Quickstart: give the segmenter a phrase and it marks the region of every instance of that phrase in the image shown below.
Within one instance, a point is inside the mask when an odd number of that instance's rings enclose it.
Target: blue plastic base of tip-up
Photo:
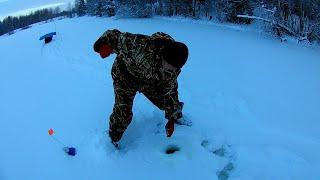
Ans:
[[[76,153],[76,148],[72,147],[65,147],[63,148],[64,152],[65,152],[69,155],[71,156],[75,156],[77,152]]]

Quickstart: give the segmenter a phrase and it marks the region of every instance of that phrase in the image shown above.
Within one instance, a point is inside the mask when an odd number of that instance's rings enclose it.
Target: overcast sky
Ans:
[[[6,16],[11,15],[23,14],[31,10],[34,10],[38,8],[45,7],[55,6],[59,5],[66,4],[69,2],[73,2],[75,0],[0,0],[0,19],[1,19]]]

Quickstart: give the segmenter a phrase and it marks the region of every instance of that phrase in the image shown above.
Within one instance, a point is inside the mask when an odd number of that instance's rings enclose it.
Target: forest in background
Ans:
[[[117,16],[126,18],[130,17],[137,18],[149,18],[156,15],[161,16],[180,16],[197,19],[205,19],[209,21],[214,21],[224,23],[249,24],[255,23],[263,30],[274,35],[285,42],[287,36],[292,36],[296,38],[300,41],[307,41],[311,43],[320,42],[320,0],[228,0],[85,0],[75,0],[74,6],[70,7],[62,12],[59,8],[39,10],[28,15],[16,17],[8,17],[0,22],[0,35],[7,33],[20,28],[26,28],[31,24],[62,16],[66,16],[70,17],[87,15],[94,16]]]

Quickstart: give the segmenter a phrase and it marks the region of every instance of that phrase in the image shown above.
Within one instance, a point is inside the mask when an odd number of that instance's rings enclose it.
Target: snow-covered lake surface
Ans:
[[[72,3],[75,1],[71,0],[0,0],[0,20],[2,20],[6,17],[9,16],[13,16],[26,15],[37,10],[47,8],[52,8],[59,7],[63,9],[67,7],[68,3]]]
[[[0,176],[0,180],[16,180],[25,179],[36,180],[77,179],[81,180],[94,179],[215,179],[227,177],[234,179],[298,180],[302,179],[315,180],[320,179],[320,131],[320,57],[319,52],[294,45],[283,44],[275,40],[264,38],[255,33],[236,30],[228,27],[178,20],[172,21],[160,18],[148,19],[112,19],[83,17],[58,21],[34,26],[29,29],[17,32],[13,35],[0,37]],[[92,46],[97,37],[107,29],[114,28],[135,33],[151,34],[158,31],[162,31],[187,44],[190,51],[190,57],[179,78],[180,99],[185,102],[184,116],[194,122],[192,127],[177,126],[172,138],[166,138],[164,129],[165,121],[163,113],[155,107],[141,94],[137,94],[133,107],[134,117],[132,123],[121,141],[122,150],[118,151],[111,146],[107,137],[108,119],[113,107],[114,97],[110,71],[115,55],[103,60],[92,51]],[[48,128],[55,128],[55,136],[68,145],[78,148],[78,156],[72,157],[65,155],[61,148],[47,133]],[[37,39],[40,35],[56,30],[57,34],[52,43],[45,45]],[[164,154],[165,149],[172,145],[178,146],[181,150],[171,155]]]

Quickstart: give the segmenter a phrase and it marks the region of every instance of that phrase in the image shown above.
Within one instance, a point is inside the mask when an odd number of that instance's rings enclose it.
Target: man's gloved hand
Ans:
[[[172,119],[168,121],[165,127],[166,129],[166,131],[167,137],[171,137],[174,131],[174,124],[175,120]]]
[[[100,47],[99,51],[99,55],[100,53],[101,58],[105,58],[111,55],[109,54],[112,54],[113,50],[111,46],[109,45],[104,44]]]
[[[101,58],[105,58],[109,56],[113,53],[113,49],[111,45],[105,42],[105,40],[101,38],[99,38],[94,44],[94,51],[100,54]]]

